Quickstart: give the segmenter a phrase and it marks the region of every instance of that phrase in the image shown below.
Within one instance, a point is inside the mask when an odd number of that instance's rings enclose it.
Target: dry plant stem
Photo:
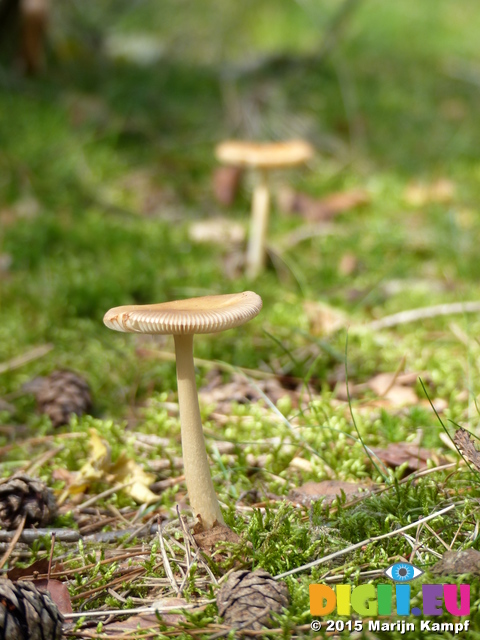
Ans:
[[[393,537],[415,527],[419,526],[430,520],[446,513],[456,506],[453,504],[445,508],[428,516],[394,531],[374,537],[366,539],[360,542],[333,553],[307,564],[284,573],[274,576],[274,579],[277,580],[327,562],[337,557],[339,557],[364,546],[383,539]]]
[[[0,373],[4,373],[21,367],[26,364],[35,360],[42,357],[48,353],[54,348],[52,344],[44,344],[46,345],[41,345],[32,349],[20,356],[18,356],[4,363],[0,363]]]
[[[265,248],[265,241],[267,232],[270,202],[270,196],[268,182],[268,175],[266,171],[259,170],[258,182],[254,190],[253,197],[250,229],[246,259],[246,275],[250,278],[256,278],[264,268],[266,255]]]
[[[177,379],[181,429],[182,447],[186,485],[191,507],[195,515],[200,515],[205,529],[210,529],[216,521],[221,524],[225,524],[213,485],[206,451],[198,399],[193,358],[193,335],[174,335],[176,355]]]
[[[5,553],[0,560],[0,570],[5,565],[14,550],[17,543],[21,536],[24,529],[27,516],[24,515]]]
[[[128,609],[109,610],[101,611],[84,611],[77,613],[67,613],[63,614],[65,619],[73,619],[85,617],[101,617],[109,615],[114,616],[127,616],[145,613],[150,614],[158,612],[159,614],[166,613],[171,611],[192,610],[217,601],[214,599],[197,602],[192,604],[185,604],[167,607],[157,607],[153,606]]]
[[[18,541],[30,544],[44,536],[48,536],[52,534],[52,529],[43,528],[29,529],[27,528],[22,531]],[[57,539],[62,542],[76,542],[82,538],[78,531],[71,529],[56,529],[55,532]],[[0,542],[8,542],[16,535],[17,531],[10,531],[0,530]]]
[[[476,301],[470,302],[460,303],[442,304],[434,306],[409,310],[390,315],[378,320],[365,325],[369,330],[378,330],[425,319],[441,316],[468,313],[480,313],[480,302]]]

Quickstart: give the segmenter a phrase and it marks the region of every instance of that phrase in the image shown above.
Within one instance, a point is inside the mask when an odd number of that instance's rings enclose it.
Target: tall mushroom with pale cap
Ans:
[[[205,445],[196,386],[193,353],[193,334],[216,333],[242,325],[257,315],[262,308],[262,300],[257,294],[248,291],[234,294],[208,296],[150,305],[136,305],[117,307],[110,310],[104,315],[104,324],[111,329],[124,332],[173,335],[175,345],[178,393],[185,478],[191,507],[195,515],[200,516],[204,529],[211,529],[215,523],[224,524],[223,518],[212,482]]]
[[[263,269],[265,262],[265,241],[267,230],[270,205],[270,193],[268,177],[271,170],[296,166],[303,164],[313,157],[314,149],[310,144],[302,140],[295,140],[272,143],[265,143],[231,140],[219,144],[216,148],[216,156],[219,161],[225,164],[237,167],[254,169],[257,174],[257,182],[254,188],[249,237],[246,258],[246,273],[248,277],[253,278],[257,277]]]

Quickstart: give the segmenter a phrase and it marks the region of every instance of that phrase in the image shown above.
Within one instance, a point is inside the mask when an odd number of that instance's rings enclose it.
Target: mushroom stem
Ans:
[[[260,170],[257,184],[255,187],[253,195],[251,219],[250,229],[246,259],[246,273],[248,278],[254,278],[258,276],[264,267],[265,261],[265,241],[268,224],[270,197],[268,182],[268,174],[266,170]]]
[[[195,515],[200,515],[204,529],[211,529],[215,522],[225,524],[213,485],[206,451],[196,386],[193,356],[193,335],[174,335],[176,358],[178,397],[180,414],[182,446],[186,484],[191,507]]]

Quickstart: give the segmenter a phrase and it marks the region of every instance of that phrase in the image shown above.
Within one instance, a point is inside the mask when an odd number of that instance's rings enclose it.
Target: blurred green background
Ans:
[[[19,73],[12,38],[3,46],[0,84],[0,362],[5,362],[38,344],[51,343],[55,349],[45,358],[0,377],[0,393],[10,395],[32,376],[63,365],[84,373],[94,388],[97,412],[123,415],[126,403],[153,391],[175,388],[172,364],[138,360],[133,339],[106,331],[101,321],[106,309],[120,304],[158,302],[179,297],[253,289],[265,299],[261,318],[235,333],[197,340],[197,356],[303,377],[310,369],[319,390],[333,387],[330,377],[344,357],[345,331],[314,336],[303,302],[319,300],[343,311],[352,326],[410,307],[477,298],[478,294],[479,183],[480,15],[474,0],[429,0],[386,3],[380,0],[315,2],[311,0],[245,0],[241,2],[170,0],[164,2],[111,0],[102,3],[54,2],[51,9],[44,70],[32,78]],[[252,186],[249,175],[230,209],[222,208],[215,200],[212,183],[215,144],[227,137],[274,140],[302,137],[314,144],[318,154],[308,167],[276,175],[274,189],[287,185],[315,199],[360,188],[368,194],[368,204],[344,213],[303,240],[293,240],[306,224],[299,216],[282,214],[275,203],[269,238],[278,258],[255,283],[240,274],[227,278],[228,245],[196,244],[189,233],[192,223],[223,215],[246,227]],[[352,374],[361,382],[380,370],[394,370],[404,355],[410,368],[430,370],[439,394],[448,398],[467,385],[465,348],[449,332],[441,333],[449,321],[437,320],[388,332],[350,336],[349,357]],[[464,320],[467,334],[477,336],[480,325],[474,316]],[[17,419],[32,420],[27,401]],[[340,265],[353,255],[350,271]]]

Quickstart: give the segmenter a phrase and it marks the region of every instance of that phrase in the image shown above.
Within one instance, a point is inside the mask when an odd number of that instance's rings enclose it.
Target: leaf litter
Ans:
[[[151,491],[149,487],[155,479],[155,475],[146,473],[142,467],[122,451],[114,463],[111,459],[111,448],[107,441],[99,435],[93,427],[89,432],[90,453],[87,460],[78,472],[74,474],[73,479],[71,475],[64,478],[70,481],[60,498],[60,503],[64,502],[68,495],[82,494],[95,482],[103,481],[109,483],[119,483],[124,491],[140,504],[146,504],[158,501],[158,496]]]
[[[453,440],[463,457],[474,466],[477,471],[480,471],[480,453],[475,446],[474,440],[467,430],[460,428],[455,433]]]

